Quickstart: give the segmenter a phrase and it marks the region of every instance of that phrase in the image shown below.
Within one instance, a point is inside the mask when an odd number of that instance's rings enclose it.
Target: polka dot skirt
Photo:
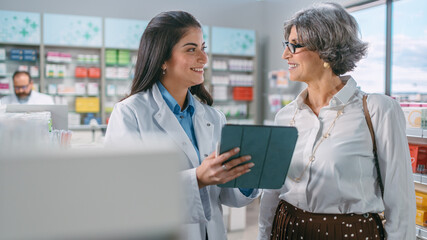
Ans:
[[[271,240],[302,240],[300,239],[314,240],[384,240],[385,236],[383,226],[378,214],[367,213],[363,215],[353,214],[322,214],[310,213],[300,209],[282,200],[278,205],[273,223],[271,235]]]

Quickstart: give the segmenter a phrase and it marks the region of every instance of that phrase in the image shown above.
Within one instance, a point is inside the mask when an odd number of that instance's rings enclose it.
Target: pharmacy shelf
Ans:
[[[427,187],[427,175],[423,174],[415,173],[413,173],[414,181],[416,183],[420,183],[418,184],[426,185]]]
[[[423,180],[423,177],[417,176],[416,177],[414,173],[414,184],[415,190],[420,192],[427,193],[427,183],[425,177]],[[419,175],[421,175],[420,173]]]
[[[407,128],[406,131],[406,135],[409,137],[414,137],[423,138],[423,135],[426,139],[427,137],[427,129],[415,128]]]
[[[419,137],[407,136],[408,142],[409,144],[422,145],[427,145],[427,136],[421,137]]]
[[[212,69],[213,72],[218,73],[222,73],[220,72],[227,73],[233,73],[252,74],[253,72],[253,70],[240,70],[224,69]]]
[[[252,56],[220,54],[216,54],[212,53],[210,57],[211,60],[209,64],[210,73],[207,77],[209,85],[208,87],[214,99],[214,107],[218,107],[219,111],[227,112],[225,108],[229,108],[233,113],[230,115],[226,113],[227,123],[243,124],[255,124],[253,117],[257,115],[257,109],[255,105],[254,100],[257,99],[256,92],[257,87],[256,64],[256,57]],[[237,87],[251,87],[253,92],[253,99],[251,100],[234,100],[233,95],[233,89]],[[241,111],[233,107],[237,105],[246,105],[245,115],[237,118],[233,117],[236,113],[233,111]],[[233,76],[239,76],[237,75],[247,76],[251,76],[252,81],[251,84],[246,84],[246,78],[242,79],[232,79]],[[214,81],[214,77],[224,77],[228,79],[226,82]],[[215,67],[215,64],[222,63],[220,67]],[[253,65],[248,65],[250,61]],[[236,66],[236,61],[239,63]]]
[[[92,142],[95,142],[96,136],[96,131],[100,131],[105,135],[106,130],[107,126],[106,124],[103,124],[99,125],[71,125],[69,126],[69,130],[74,131],[91,131],[92,133]]]
[[[427,228],[417,225],[416,226],[416,234],[417,238],[423,240],[427,240]]]
[[[105,130],[107,127],[107,125],[103,124],[99,125],[71,125],[69,126],[69,130],[76,131],[84,131],[101,130]]]
[[[100,95],[98,94],[86,94],[70,93],[58,93],[54,94],[48,94],[51,96],[61,96],[68,97],[66,96],[73,97],[100,97]]]

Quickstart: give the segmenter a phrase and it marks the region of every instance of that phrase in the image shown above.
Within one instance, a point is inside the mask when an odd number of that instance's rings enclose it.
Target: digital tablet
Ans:
[[[223,163],[225,163],[233,159],[246,155],[251,155],[251,160],[247,162],[252,162],[256,165],[250,169],[251,171],[227,183],[218,185],[219,187],[242,188],[275,189],[281,188],[285,180],[293,154],[298,135],[296,127],[277,126],[241,125],[227,124],[222,129],[221,141],[219,144],[220,154],[228,151],[236,147],[240,147],[240,152]]]

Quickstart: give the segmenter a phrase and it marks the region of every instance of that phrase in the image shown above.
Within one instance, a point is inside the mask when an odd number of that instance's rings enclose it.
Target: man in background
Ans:
[[[25,71],[16,71],[13,75],[14,94],[9,95],[4,97],[0,99],[0,104],[40,104],[44,105],[49,104],[54,104],[53,98],[51,96],[37,92],[38,91],[32,91],[33,85],[33,81],[29,73]]]

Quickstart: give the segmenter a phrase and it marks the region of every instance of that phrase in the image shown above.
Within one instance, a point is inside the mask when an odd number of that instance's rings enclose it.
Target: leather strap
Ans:
[[[375,152],[377,151],[375,138],[375,134],[373,129],[373,125],[371,119],[367,105],[367,95],[364,95],[363,98],[363,107],[366,121],[370,132],[373,145],[373,151]]]
[[[383,198],[384,196],[384,187],[382,181],[381,174],[379,166],[377,151],[375,136],[374,129],[373,131],[373,126],[369,112],[367,105],[367,95],[366,93],[363,97],[363,106],[365,118],[370,132],[373,145],[373,151],[375,163],[376,170],[377,170],[378,179],[378,184],[379,184],[382,196]]]

